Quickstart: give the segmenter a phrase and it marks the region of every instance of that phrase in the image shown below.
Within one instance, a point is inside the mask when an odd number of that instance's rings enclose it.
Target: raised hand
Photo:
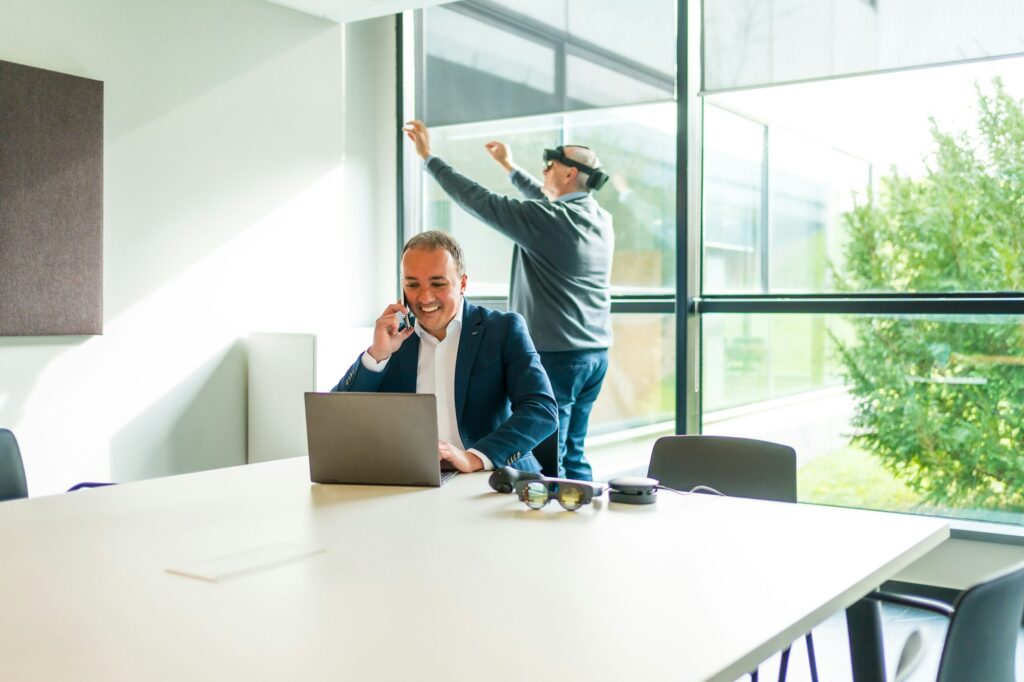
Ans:
[[[502,166],[507,171],[511,172],[515,167],[510,148],[505,143],[498,141],[491,141],[484,144],[485,148],[492,158]]]
[[[426,159],[430,154],[430,148],[429,131],[423,122],[415,119],[408,122],[402,129],[410,140],[414,143],[417,153],[421,158]]]
[[[415,331],[411,326],[399,331],[399,323],[397,314],[408,314],[408,308],[400,301],[388,305],[385,310],[377,319],[374,327],[373,340],[372,344],[367,351],[373,359],[379,363],[387,359],[400,348],[402,344]]]

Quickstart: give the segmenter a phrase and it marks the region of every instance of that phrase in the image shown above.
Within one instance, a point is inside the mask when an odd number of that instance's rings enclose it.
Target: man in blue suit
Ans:
[[[449,234],[432,230],[416,235],[405,244],[402,260],[402,278],[405,303],[390,303],[376,322],[372,344],[349,369],[333,391],[433,393],[437,398],[439,457],[464,473],[508,465],[524,471],[541,471],[531,449],[556,429],[558,412],[552,389],[521,315],[478,307],[463,299],[467,280],[461,248]],[[403,326],[399,318],[412,312],[416,319],[413,326]],[[395,428],[401,428],[401,415],[396,415]]]

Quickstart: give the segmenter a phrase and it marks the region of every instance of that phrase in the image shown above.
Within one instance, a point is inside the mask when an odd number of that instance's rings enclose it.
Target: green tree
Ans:
[[[991,509],[1024,510],[1024,317],[976,316],[968,318],[935,316],[926,318],[854,317],[852,341],[835,340],[857,408],[855,417],[856,443],[877,455],[884,466],[933,504]],[[931,120],[934,149],[923,177],[912,179],[893,170],[881,180],[878,192],[843,217],[851,237],[845,251],[845,271],[836,275],[837,287],[847,291],[947,292],[1024,290],[1024,104],[1006,92],[1001,80],[994,79],[990,94],[977,87],[979,117],[976,132],[945,132]]]

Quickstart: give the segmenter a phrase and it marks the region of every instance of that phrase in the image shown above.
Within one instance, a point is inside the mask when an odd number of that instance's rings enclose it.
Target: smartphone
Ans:
[[[407,299],[405,299],[404,303],[407,309],[411,311],[407,313],[403,313],[399,312],[395,314],[398,321],[398,332],[402,332],[407,328],[413,327],[415,323],[415,318],[412,313]]]

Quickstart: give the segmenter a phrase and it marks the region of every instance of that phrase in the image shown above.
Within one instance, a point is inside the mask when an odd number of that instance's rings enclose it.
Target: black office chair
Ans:
[[[27,484],[20,450],[14,434],[8,429],[0,428],[0,501],[27,498],[28,494]]]
[[[543,475],[550,477],[559,477],[558,468],[558,428],[554,432],[538,444],[533,450],[533,454],[540,464]]]
[[[872,605],[870,637],[850,635],[855,676],[856,680],[885,680],[885,671],[879,603],[884,602],[932,611],[950,618],[936,678],[937,682],[961,682],[965,680],[983,680],[987,682],[1015,682],[1015,657],[1024,609],[1024,564],[994,578],[970,587],[959,595],[952,606],[941,601],[885,592],[872,592],[867,598]],[[920,647],[920,634],[915,632],[904,648],[895,678],[898,682],[913,670],[922,656],[907,652],[907,648]]]
[[[660,437],[654,445],[647,475],[676,490],[689,490],[697,486],[708,486],[728,496],[795,503],[797,499],[796,453],[792,447],[770,442],[745,438],[698,435]],[[818,677],[812,635],[809,631],[805,636],[812,682],[818,682]],[[790,652],[788,646],[782,653],[779,672],[779,682],[785,681]],[[751,673],[752,681],[757,682],[757,670]]]

